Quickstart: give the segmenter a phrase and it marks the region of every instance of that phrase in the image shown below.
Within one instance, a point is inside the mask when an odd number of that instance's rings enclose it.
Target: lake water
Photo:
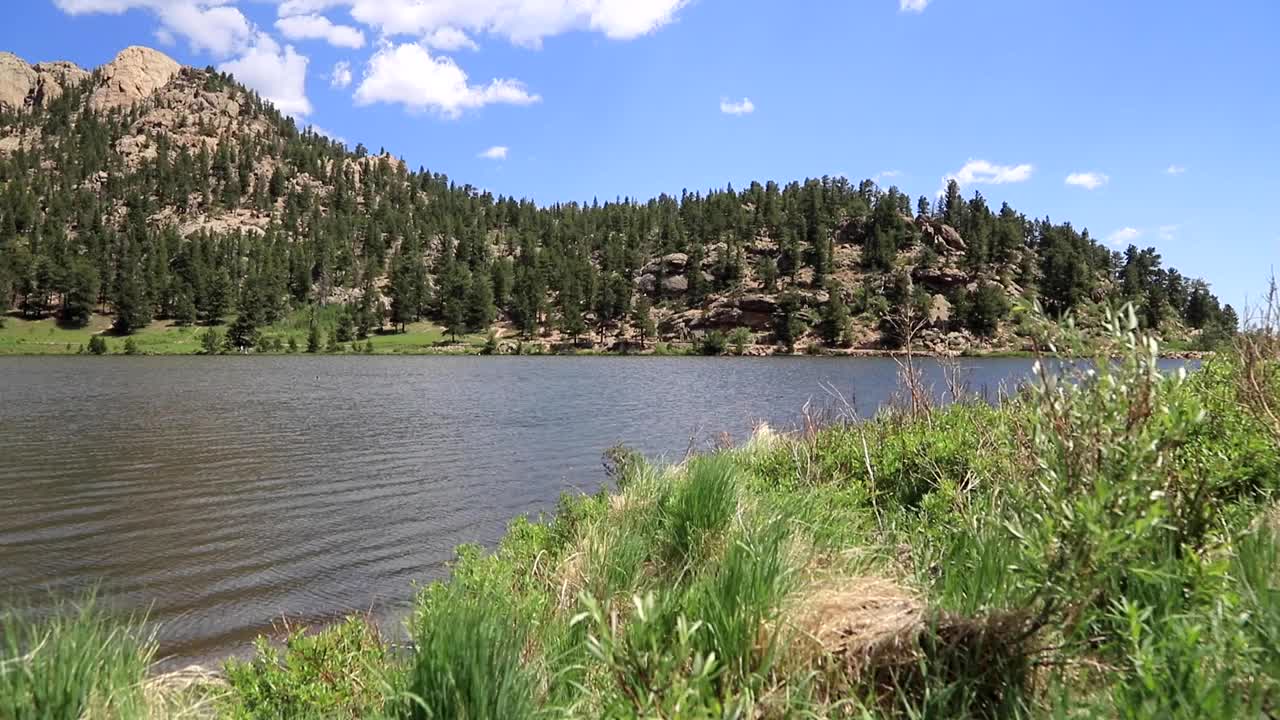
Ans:
[[[744,438],[759,419],[778,427],[796,426],[804,404],[832,405],[831,387],[869,415],[894,392],[897,367],[892,359],[515,358],[369,357],[193,358],[54,358],[0,359],[0,596],[35,605],[97,589],[114,606],[144,611],[158,624],[163,654],[180,664],[243,651],[280,620],[321,622],[366,609],[393,625],[413,597],[413,583],[442,577],[458,543],[494,543],[512,517],[552,510],[562,491],[596,491],[605,480],[601,451],[621,442],[655,458],[681,459],[692,442],[702,448],[721,431]],[[975,390],[1016,384],[1029,374],[1030,360],[965,360],[965,378]],[[927,376],[942,389],[940,366],[926,361]]]

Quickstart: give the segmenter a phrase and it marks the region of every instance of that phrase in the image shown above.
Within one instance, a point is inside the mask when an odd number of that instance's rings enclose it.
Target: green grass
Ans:
[[[67,355],[76,354],[87,348],[91,337],[98,334],[106,339],[110,354],[123,354],[126,338],[112,334],[110,317],[95,315],[88,327],[81,329],[61,328],[54,319],[28,320],[10,315],[4,318],[4,325],[0,329],[0,355]],[[484,344],[485,336],[481,334],[460,335],[456,343],[438,326],[426,322],[408,325],[406,333],[373,333],[370,338],[376,354],[477,354]],[[156,321],[131,336],[143,355],[189,355],[202,353],[200,338],[206,327],[179,327],[168,321]],[[279,338],[285,347],[292,337],[303,351],[306,347],[310,318],[310,312],[298,312],[282,322],[262,329],[263,335]],[[344,343],[342,353],[352,353],[352,343]],[[355,341],[358,350],[363,352],[365,341]],[[225,334],[226,325],[213,328]]]
[[[124,720],[148,717],[143,683],[155,648],[142,639],[136,626],[115,623],[97,609],[92,601],[88,601],[78,606],[64,606],[48,620],[31,620],[13,608],[0,615],[0,713],[0,717],[9,720],[80,720],[84,718],[117,718]]]

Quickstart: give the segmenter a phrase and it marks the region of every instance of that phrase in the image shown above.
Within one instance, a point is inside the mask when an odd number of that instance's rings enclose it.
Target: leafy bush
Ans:
[[[318,633],[292,632],[288,637],[282,652],[265,639],[258,640],[256,657],[248,662],[228,661],[225,674],[233,692],[223,713],[232,718],[360,718],[378,715],[390,708],[398,682],[397,671],[375,628],[362,619],[353,618]]]

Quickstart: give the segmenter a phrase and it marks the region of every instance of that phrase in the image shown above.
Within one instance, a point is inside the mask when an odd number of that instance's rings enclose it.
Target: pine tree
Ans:
[[[848,347],[851,319],[849,309],[842,296],[843,289],[839,283],[833,280],[828,283],[827,290],[830,297],[823,307],[821,317],[821,334],[827,345],[833,347],[839,346]]]
[[[205,330],[200,336],[201,347],[204,355],[213,355],[217,354],[222,346],[222,338],[220,333],[215,329],[211,327]]]
[[[309,329],[306,353],[313,354],[319,353],[322,347],[323,338],[317,323],[313,320]]]
[[[200,309],[202,318],[206,325],[216,325],[221,323],[228,309],[233,291],[231,279],[227,271],[223,269],[215,273],[204,297],[204,301]]]
[[[175,302],[173,317],[176,325],[181,326],[189,326],[194,324],[198,318],[196,307],[189,291],[183,290],[178,296]]]
[[[631,324],[640,338],[641,349],[643,350],[648,339],[656,335],[656,328],[652,316],[652,305],[647,295],[641,294],[634,305],[631,315]]]
[[[99,281],[97,272],[88,259],[78,257],[71,265],[66,292],[59,321],[64,327],[75,328],[83,328],[89,324],[99,291]]]
[[[151,320],[150,308],[147,302],[141,285],[132,273],[125,273],[115,300],[115,319],[112,327],[118,334],[129,335],[145,327]]]
[[[250,348],[256,347],[259,341],[258,331],[250,312],[242,311],[228,329],[225,338],[225,346],[230,350],[242,352]]]
[[[456,343],[459,335],[467,331],[467,298],[469,286],[469,278],[464,267],[459,262],[451,262],[446,269],[441,282],[441,315],[445,329],[451,336]]]
[[[353,340],[355,333],[355,326],[352,314],[349,309],[345,309],[339,313],[335,330],[335,337],[338,342],[343,343],[347,343]]]
[[[778,311],[774,319],[774,332],[778,342],[784,345],[788,352],[794,352],[796,342],[804,333],[808,329],[801,315],[803,308],[803,299],[794,292],[788,292],[783,294],[779,300]]]
[[[473,332],[481,332],[492,326],[496,318],[497,313],[492,282],[490,275],[483,272],[477,272],[472,275],[466,302],[467,312],[466,324]]]

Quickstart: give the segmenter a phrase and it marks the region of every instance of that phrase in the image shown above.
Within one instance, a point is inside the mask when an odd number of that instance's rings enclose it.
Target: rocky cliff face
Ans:
[[[79,84],[90,76],[89,72],[69,62],[48,62],[31,65],[11,53],[0,52],[0,110],[21,111],[44,107],[59,98],[67,87]]]
[[[171,81],[180,72],[181,67],[177,62],[160,52],[147,48],[134,46],[125,49],[111,62],[100,69],[101,81],[90,97],[89,106],[91,110],[101,111],[130,106],[148,97]]]
[[[95,111],[106,111],[130,106],[147,98],[170,82],[182,69],[177,62],[160,52],[137,46],[125,49],[113,61],[99,68],[99,81],[89,98],[89,108]],[[32,65],[12,53],[0,52],[0,110],[25,111],[46,107],[60,97],[66,89],[84,82],[92,73],[69,62],[44,62]]]

